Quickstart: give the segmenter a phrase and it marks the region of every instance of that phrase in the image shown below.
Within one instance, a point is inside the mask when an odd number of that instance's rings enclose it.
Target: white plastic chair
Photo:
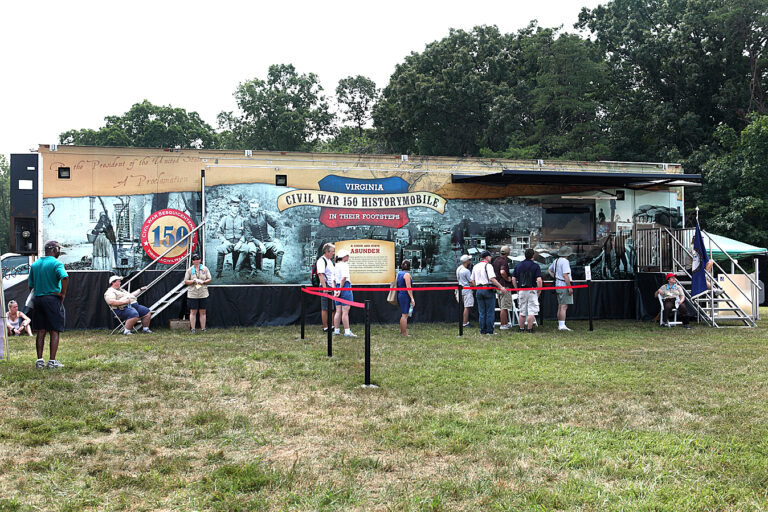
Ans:
[[[678,309],[676,305],[672,310],[673,316],[673,320],[665,323],[664,320],[664,299],[660,293],[658,297],[660,305],[660,311],[659,318],[660,326],[665,327],[663,326],[672,327],[678,325],[682,325],[682,322],[677,320]]]

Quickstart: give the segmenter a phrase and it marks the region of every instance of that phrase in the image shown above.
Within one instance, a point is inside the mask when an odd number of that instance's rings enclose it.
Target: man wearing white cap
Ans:
[[[123,335],[132,335],[132,329],[137,322],[141,318],[143,332],[149,334],[153,333],[149,328],[151,316],[151,311],[147,308],[139,304],[136,297],[128,292],[120,288],[122,277],[114,275],[109,278],[110,287],[104,292],[104,298],[108,305],[112,308],[116,315],[124,324]],[[144,286],[142,290],[147,289]]]
[[[471,261],[471,257],[465,254],[460,257],[460,264],[456,270],[457,283],[464,288],[474,286],[474,283],[471,279],[471,272],[469,268]],[[469,315],[471,310],[474,305],[474,296],[472,290],[463,289],[462,292],[464,306],[463,317],[464,328],[469,326]]]

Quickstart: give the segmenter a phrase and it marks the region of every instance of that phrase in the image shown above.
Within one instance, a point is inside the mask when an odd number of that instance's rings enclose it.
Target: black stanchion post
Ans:
[[[593,318],[592,303],[591,284],[591,280],[587,280],[588,303],[588,311],[589,327],[589,331],[593,331]]]
[[[371,300],[365,300],[365,338],[364,342],[365,374],[365,385],[369,387],[371,383],[370,380],[370,318]]]
[[[328,317],[327,343],[327,353],[328,357],[332,357],[332,347],[333,325],[334,312],[336,306],[335,302],[331,296],[329,296]]]
[[[459,309],[459,336],[463,336],[463,316],[464,308],[463,293],[463,289],[462,285],[458,285]]]
[[[301,336],[300,337],[303,341],[305,338],[305,298],[304,287],[303,284],[300,288],[300,317],[301,315],[300,324],[301,328],[300,332]]]

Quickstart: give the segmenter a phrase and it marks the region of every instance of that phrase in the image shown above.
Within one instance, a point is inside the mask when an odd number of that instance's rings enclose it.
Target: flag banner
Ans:
[[[701,232],[699,224],[697,219],[696,229],[693,241],[693,253],[692,278],[691,293],[693,297],[707,291],[706,271],[706,267],[709,260]]]

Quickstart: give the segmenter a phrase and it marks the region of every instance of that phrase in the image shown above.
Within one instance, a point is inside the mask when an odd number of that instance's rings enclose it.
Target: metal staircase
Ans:
[[[181,265],[186,264],[185,269],[191,267],[191,247],[194,234],[198,232],[206,224],[203,220],[197,227],[186,235],[178,240],[164,252],[122,284],[130,293],[130,283],[140,275],[149,269],[174,249],[183,244],[187,244],[186,256],[163,271],[163,273],[133,295],[137,297],[146,292],[170,273]],[[183,279],[161,298],[149,307],[153,315],[157,315],[172,304],[186,293],[186,288]]]
[[[695,296],[691,296],[690,288],[692,277],[685,264],[688,258],[692,260],[694,255],[688,248],[691,244],[693,230],[678,230],[674,231],[664,228],[658,240],[668,240],[669,245],[665,254],[671,261],[671,271],[677,275],[682,275],[686,277],[679,281],[683,288],[688,302],[693,308],[699,320],[713,327],[723,327],[727,324],[748,327],[756,327],[755,320],[759,318],[755,305],[757,300],[755,292],[749,296],[738,286],[724,270],[717,261],[713,260],[713,266],[720,270],[720,275],[729,281],[737,292],[752,305],[753,315],[747,314],[727,291],[718,285],[713,275],[705,269],[707,280],[711,287],[706,291]],[[754,286],[752,289],[759,288],[759,283],[740,266],[737,261],[732,258],[710,238],[710,243],[714,243],[720,251],[727,255],[731,263],[732,272],[737,268],[745,275]],[[660,251],[659,263],[663,260],[663,252]]]

